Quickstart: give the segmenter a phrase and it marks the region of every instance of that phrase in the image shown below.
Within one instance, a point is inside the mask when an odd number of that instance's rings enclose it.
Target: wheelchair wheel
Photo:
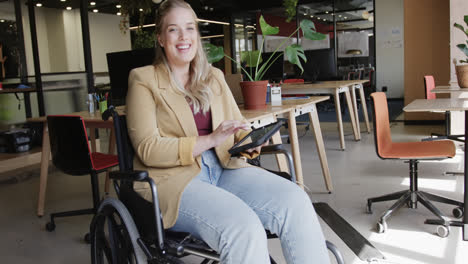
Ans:
[[[138,244],[136,240],[140,237],[133,220],[130,214],[124,205],[118,200],[114,198],[106,198],[100,205],[97,213],[92,222],[90,235],[91,243],[91,256],[93,264],[116,263],[141,264],[147,263],[147,258]]]

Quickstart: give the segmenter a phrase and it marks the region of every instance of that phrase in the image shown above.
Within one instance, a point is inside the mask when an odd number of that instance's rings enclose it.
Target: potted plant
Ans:
[[[321,40],[326,38],[326,35],[316,32],[315,26],[313,22],[309,20],[302,20],[299,27],[280,43],[264,63],[261,56],[266,35],[275,35],[279,33],[279,27],[274,27],[269,25],[261,15],[259,21],[262,34],[262,42],[260,46],[260,50],[247,51],[241,52],[241,62],[245,65],[239,65],[242,71],[249,80],[241,82],[241,87],[246,109],[253,109],[266,108],[266,97],[268,80],[263,80],[264,75],[277,59],[282,56],[277,52],[285,46],[285,55],[289,62],[298,66],[303,71],[301,59],[305,62],[307,60],[302,47],[298,44],[293,44],[286,46],[287,42],[301,29],[305,38],[312,40]],[[213,45],[208,44],[204,46],[209,58],[214,56],[222,52],[222,48],[216,47]],[[231,60],[239,64],[237,61],[227,55],[223,55]],[[251,71],[247,71],[245,67],[249,67]]]
[[[466,59],[464,60],[459,60],[459,63],[463,63],[465,64],[456,65],[456,71],[458,83],[461,88],[468,88],[468,46],[465,44],[458,44],[457,47],[466,55]],[[454,23],[454,27],[460,29],[465,35],[468,38],[468,28],[465,30],[463,26],[457,23]],[[464,15],[464,20],[467,26],[468,26],[468,15]],[[468,40],[466,41],[468,45]]]

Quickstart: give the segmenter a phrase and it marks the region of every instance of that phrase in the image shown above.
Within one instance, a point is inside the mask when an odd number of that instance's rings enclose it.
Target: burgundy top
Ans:
[[[200,111],[196,114],[194,114],[194,118],[197,128],[199,136],[203,136],[212,133],[212,121],[211,110],[208,110],[204,115],[202,111]],[[193,107],[190,103],[190,107],[193,114]]]

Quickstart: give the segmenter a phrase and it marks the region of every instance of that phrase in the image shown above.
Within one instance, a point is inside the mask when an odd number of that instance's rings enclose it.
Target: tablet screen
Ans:
[[[232,147],[229,151],[232,154],[240,152],[247,149],[256,147],[264,143],[275,133],[281,128],[282,122],[277,122],[272,124],[252,130],[246,137],[245,137],[239,142]]]

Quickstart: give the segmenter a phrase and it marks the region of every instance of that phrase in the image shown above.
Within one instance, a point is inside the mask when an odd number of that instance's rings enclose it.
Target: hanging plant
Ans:
[[[138,22],[138,26],[142,29],[146,17],[152,13],[152,8],[154,4],[153,0],[119,0],[121,6],[120,10],[122,18],[119,25],[121,31],[124,33],[129,29],[129,25],[130,21],[129,20],[130,16],[134,16],[138,15],[139,19]]]
[[[289,22],[295,17],[296,13],[296,8],[298,1],[299,0],[283,0],[283,6],[285,9],[285,10],[287,17],[286,21]]]

